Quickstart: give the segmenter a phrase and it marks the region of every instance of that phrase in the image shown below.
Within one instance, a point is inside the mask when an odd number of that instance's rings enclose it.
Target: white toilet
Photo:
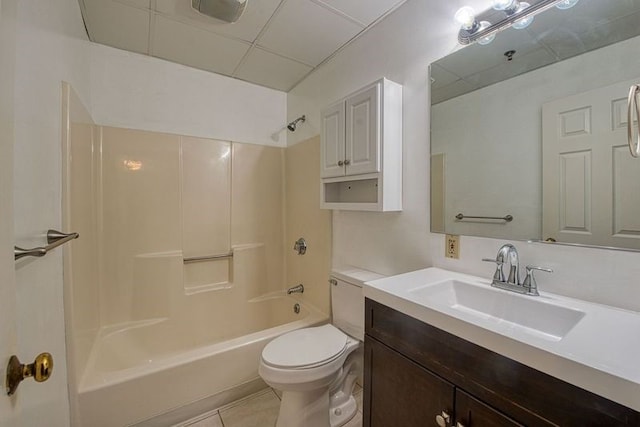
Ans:
[[[384,277],[369,271],[348,267],[332,272],[331,297],[333,324],[301,329],[284,334],[267,344],[263,351],[259,367],[259,374],[267,384],[283,393],[276,427],[338,427],[347,423],[357,413],[357,405],[352,393],[357,378],[362,374],[362,342],[364,338],[364,298],[362,292],[363,282]]]

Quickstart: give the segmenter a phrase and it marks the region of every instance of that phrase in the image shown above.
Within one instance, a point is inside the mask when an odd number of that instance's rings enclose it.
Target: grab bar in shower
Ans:
[[[23,257],[29,256],[42,257],[55,248],[69,241],[79,237],[79,233],[64,233],[51,229],[47,231],[47,246],[27,249],[21,248],[17,246],[14,246],[14,260],[17,260]]]
[[[455,216],[456,220],[460,221],[466,219],[482,219],[497,220],[501,220],[506,222],[510,222],[514,219],[512,215],[507,215],[503,217],[480,216],[472,216],[464,215],[461,213],[459,213]]]
[[[230,251],[229,253],[223,254],[204,256],[184,258],[182,263],[186,264],[206,261],[210,260],[214,260],[223,259],[233,258],[233,251]]]

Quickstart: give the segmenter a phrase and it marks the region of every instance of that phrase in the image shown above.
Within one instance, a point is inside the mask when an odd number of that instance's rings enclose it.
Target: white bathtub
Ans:
[[[265,386],[258,376],[258,363],[263,348],[272,339],[285,332],[327,322],[327,316],[310,307],[302,305],[299,314],[294,313],[295,299],[282,295],[249,300],[243,308],[234,306],[234,310],[243,310],[242,322],[235,321],[227,325],[221,324],[220,316],[214,314],[196,319],[187,317],[178,321],[170,319],[154,319],[107,328],[101,331],[95,341],[78,392],[78,414],[81,426],[95,427],[141,425],[168,425],[216,408]]]

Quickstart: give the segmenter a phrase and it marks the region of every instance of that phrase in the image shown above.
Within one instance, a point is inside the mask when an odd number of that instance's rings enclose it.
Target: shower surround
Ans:
[[[316,185],[305,179],[292,183],[285,179],[288,169],[299,167],[318,168],[316,141],[288,149],[93,125],[88,114],[79,114],[70,91],[65,143],[64,228],[79,232],[81,236],[65,253],[65,286],[69,374],[74,424],[95,426],[150,425],[157,421],[174,422],[216,407],[264,386],[257,374],[259,356],[266,342],[285,331],[327,321],[328,301],[329,237],[316,238],[319,247],[312,247],[305,257],[292,258],[288,236],[306,232],[330,237],[330,216],[315,205],[300,207],[287,194],[319,193]],[[304,281],[309,294],[287,297],[283,291],[290,283]],[[187,258],[230,255],[192,263]],[[295,302],[303,303],[299,315],[293,312]],[[285,212],[295,218],[289,228]],[[299,217],[306,215],[310,221],[300,225]]]

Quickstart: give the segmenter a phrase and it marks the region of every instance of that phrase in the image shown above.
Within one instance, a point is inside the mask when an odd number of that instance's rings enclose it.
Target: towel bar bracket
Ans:
[[[55,248],[69,241],[79,237],[79,233],[64,233],[51,229],[47,233],[47,246],[25,249],[14,245],[14,260],[17,260],[27,256],[42,257]]]

